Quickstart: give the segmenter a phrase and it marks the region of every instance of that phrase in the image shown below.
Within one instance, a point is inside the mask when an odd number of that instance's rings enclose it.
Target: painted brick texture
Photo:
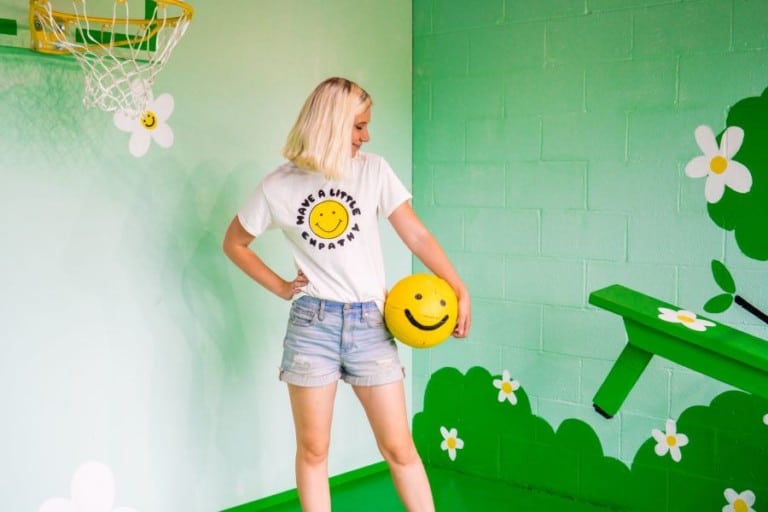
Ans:
[[[414,407],[418,410],[427,375],[445,365],[465,370],[479,364],[499,375],[505,368],[523,384],[535,410],[553,422],[575,416],[590,422],[601,437],[606,453],[628,462],[651,429],[696,403],[708,403],[724,385],[668,362],[655,360],[610,425],[591,410],[591,398],[626,341],[620,318],[587,305],[589,292],[617,282],[697,312],[716,291],[708,266],[713,258],[724,260],[742,279],[765,280],[766,268],[738,254],[730,235],[717,228],[707,216],[702,181],[688,179],[682,171],[687,161],[700,153],[692,132],[701,123],[722,131],[729,106],[746,97],[760,95],[768,84],[768,36],[763,28],[768,18],[768,2],[753,0],[414,0],[414,205],[448,251],[474,296],[474,327],[468,341],[454,340],[414,355],[419,373],[414,390]],[[763,337],[766,330],[745,312],[731,310],[717,319]]]

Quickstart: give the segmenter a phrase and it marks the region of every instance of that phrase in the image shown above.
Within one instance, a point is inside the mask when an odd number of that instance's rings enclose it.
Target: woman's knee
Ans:
[[[323,464],[328,460],[329,449],[329,445],[327,442],[319,441],[305,441],[299,443],[297,447],[297,459],[304,463],[312,465]]]
[[[380,452],[384,458],[390,465],[405,466],[409,466],[416,463],[420,463],[420,457],[412,440],[409,436],[407,439],[395,440],[383,443],[379,445]]]

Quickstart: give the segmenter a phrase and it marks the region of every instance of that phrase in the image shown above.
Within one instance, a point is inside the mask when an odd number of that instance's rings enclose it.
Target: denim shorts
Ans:
[[[354,386],[373,386],[391,383],[403,379],[404,373],[393,337],[386,327],[382,315],[375,302],[343,303],[303,296],[292,302],[284,344],[279,380],[295,385],[309,387],[319,387],[341,379]]]

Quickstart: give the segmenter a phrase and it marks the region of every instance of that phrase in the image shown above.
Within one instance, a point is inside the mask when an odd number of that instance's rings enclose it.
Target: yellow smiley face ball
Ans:
[[[395,338],[405,344],[415,348],[427,348],[435,346],[446,340],[454,331],[457,320],[457,297],[447,282],[437,276],[424,274],[414,274],[403,279],[396,283],[389,292],[385,301],[384,314],[386,325]]]

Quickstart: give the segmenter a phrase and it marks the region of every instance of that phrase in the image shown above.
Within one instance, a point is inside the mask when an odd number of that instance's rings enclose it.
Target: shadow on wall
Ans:
[[[738,391],[728,391],[715,398],[709,406],[696,406],[685,410],[677,421],[671,420],[655,429],[638,451],[630,469],[617,459],[604,456],[599,438],[589,425],[577,419],[567,419],[555,431],[545,420],[532,414],[529,400],[523,389],[507,373],[494,377],[484,368],[474,367],[464,375],[454,368],[443,368],[432,375],[425,393],[424,410],[414,417],[414,438],[425,463],[429,466],[496,481],[500,492],[512,485],[618,510],[649,511],[751,510],[752,504],[768,502],[768,400]]]
[[[250,454],[236,440],[251,437],[268,437],[267,426],[257,418],[246,414],[243,405],[263,402],[258,386],[248,385],[259,372],[258,363],[266,357],[262,346],[248,342],[247,323],[241,310],[243,302],[242,290],[251,284],[245,279],[232,280],[233,267],[222,252],[221,244],[224,232],[240,200],[244,178],[253,171],[254,163],[247,162],[234,169],[226,169],[223,162],[212,160],[202,162],[187,171],[176,161],[169,159],[153,164],[158,169],[169,168],[177,172],[147,172],[130,202],[133,208],[143,212],[138,220],[129,220],[126,229],[127,247],[141,247],[132,256],[145,271],[139,278],[148,280],[140,288],[154,294],[141,302],[142,313],[154,336],[160,341],[155,345],[157,363],[152,380],[158,383],[152,407],[161,412],[182,397],[189,402],[177,406],[192,427],[183,436],[177,431],[162,429],[157,441],[159,451],[166,445],[193,445],[209,448],[188,453],[199,458],[193,465],[209,472],[205,477],[207,484],[197,492],[214,494],[234,482]],[[165,365],[186,367],[190,376],[177,386],[185,386],[180,393],[167,382],[163,371]],[[150,214],[153,222],[146,222]]]

